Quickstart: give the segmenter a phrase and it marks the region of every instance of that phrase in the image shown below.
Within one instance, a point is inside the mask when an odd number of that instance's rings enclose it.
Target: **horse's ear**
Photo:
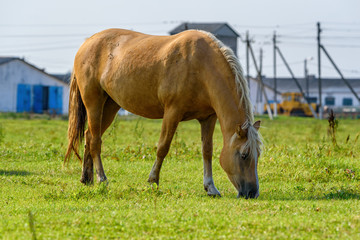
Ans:
[[[257,121],[253,124],[253,127],[258,131],[259,130],[261,121],[259,120]]]
[[[246,128],[247,129],[242,129],[241,125],[239,123],[236,128],[236,133],[240,138],[241,136],[241,138],[246,136],[247,134],[248,129]]]

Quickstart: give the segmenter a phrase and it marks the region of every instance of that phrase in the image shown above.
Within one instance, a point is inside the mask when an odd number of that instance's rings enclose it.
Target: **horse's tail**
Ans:
[[[64,162],[65,163],[71,158],[71,153],[73,150],[75,154],[81,163],[81,158],[78,151],[79,147],[79,143],[82,142],[84,136],[84,132],[86,121],[86,109],[82,100],[74,70],[71,77],[70,89],[69,104],[69,112],[68,135],[68,146]]]

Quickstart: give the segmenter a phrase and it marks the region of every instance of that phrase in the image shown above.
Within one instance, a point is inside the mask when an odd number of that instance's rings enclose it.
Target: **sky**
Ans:
[[[142,1],[134,0],[60,0],[0,0],[0,56],[11,56],[24,58],[30,63],[50,73],[65,73],[71,71],[75,54],[84,40],[95,33],[108,28],[124,28],[156,35],[164,35],[183,22],[226,22],[240,34],[241,38],[238,43],[238,53],[239,59],[244,69],[246,61],[245,46],[242,41],[248,30],[258,62],[260,49],[263,48],[263,75],[273,77],[273,51],[272,38],[275,31],[278,37],[278,46],[289,64],[296,77],[304,77],[304,60],[308,59],[309,74],[317,75],[317,45],[316,38],[317,32],[316,23],[320,22],[322,30],[321,37],[322,43],[346,78],[360,78],[360,0],[231,0],[183,0],[179,1],[161,0]],[[339,76],[322,52],[322,77],[335,77]],[[290,76],[279,56],[277,56],[277,76],[286,77]],[[250,75],[255,76],[254,64],[250,64]]]

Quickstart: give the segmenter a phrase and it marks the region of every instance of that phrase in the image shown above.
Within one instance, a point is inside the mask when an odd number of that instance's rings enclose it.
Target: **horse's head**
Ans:
[[[260,126],[260,120],[251,125],[250,123],[246,122],[242,126],[238,125],[229,143],[225,145],[221,153],[220,162],[222,167],[227,174],[230,180],[238,191],[238,197],[244,196],[246,198],[257,198],[259,195],[259,187],[257,169],[257,164],[261,149],[261,139],[258,130]]]

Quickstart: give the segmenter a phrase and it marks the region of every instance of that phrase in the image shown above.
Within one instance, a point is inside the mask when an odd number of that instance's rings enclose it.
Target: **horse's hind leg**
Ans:
[[[205,120],[199,120],[199,121],[201,125],[201,130],[202,148],[204,168],[204,176],[203,180],[204,188],[208,195],[211,196],[221,196],[219,191],[217,189],[214,184],[212,173],[212,164],[213,142],[213,134],[217,118],[215,114],[209,117]]]
[[[155,183],[159,186],[159,179],[160,171],[163,161],[169,150],[171,142],[179,122],[180,122],[182,115],[181,115],[174,109],[167,109],[169,110],[165,110],[160,137],[158,144],[157,151],[157,157],[155,162],[150,173],[148,181],[150,183]]]
[[[105,134],[104,133],[111,124],[120,108],[120,106],[114,101],[109,96],[106,101],[104,106],[102,120],[101,131],[101,135]]]
[[[103,182],[107,180],[106,176],[104,172],[100,156],[101,152],[101,129],[104,105],[108,97],[108,96],[100,87],[93,83],[89,82],[82,96],[83,101],[87,111],[88,125],[88,130],[86,133],[86,148],[88,148],[90,155],[85,156],[84,160],[84,164],[87,163],[86,167],[83,172],[87,170],[87,168],[91,168],[90,157],[92,158],[96,171],[97,175],[97,179],[99,182]],[[91,173],[91,169],[90,171],[89,176]]]
[[[85,132],[85,145],[83,162],[82,167],[82,176],[80,182],[87,185],[93,184],[93,161],[91,157],[90,150],[90,144],[91,134],[88,128]]]
[[[85,145],[84,158],[82,172],[82,176],[80,181],[85,184],[92,184],[93,182],[93,160],[90,153],[90,146],[91,134],[88,128],[85,133],[85,140],[86,144]],[[103,134],[110,125],[114,118],[116,114],[120,108],[110,97],[108,97],[104,105],[103,110],[101,126],[101,135],[104,135]]]

